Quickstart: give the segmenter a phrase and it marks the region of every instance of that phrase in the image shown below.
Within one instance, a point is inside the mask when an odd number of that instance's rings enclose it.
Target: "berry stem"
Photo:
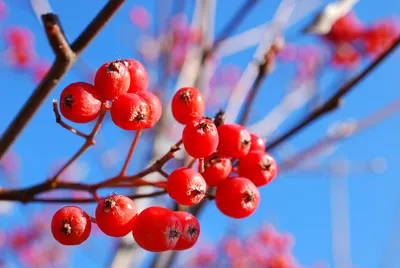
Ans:
[[[137,131],[136,131],[135,135],[129,150],[123,166],[119,174],[119,177],[125,177],[125,174],[129,165],[131,159],[135,150],[137,144],[142,131],[141,129]]]
[[[90,216],[91,221],[92,223],[96,223],[96,219],[95,218]]]
[[[204,173],[205,169],[205,167],[204,158],[199,158],[199,171],[200,173]]]
[[[104,102],[102,109],[102,110],[96,123],[91,133],[86,138],[85,142],[82,146],[70,159],[53,177],[49,179],[50,184],[51,183],[56,183],[62,173],[74,162],[90,147],[95,144],[95,142],[94,138],[98,132],[107,112],[109,108],[107,104],[105,103]]]
[[[161,167],[158,171],[158,173],[162,175],[164,178],[168,178],[169,177],[169,173],[168,175]]]
[[[53,110],[55,115],[56,121],[56,122],[64,128],[73,133],[85,139],[89,138],[87,137],[89,136],[80,131],[74,128],[63,121],[59,112],[58,107],[57,100],[53,100]]]

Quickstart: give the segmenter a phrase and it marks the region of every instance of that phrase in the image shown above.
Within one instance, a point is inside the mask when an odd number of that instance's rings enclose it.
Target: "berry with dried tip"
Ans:
[[[136,94],[128,93],[117,98],[113,103],[111,110],[111,117],[114,124],[121,128],[125,130],[137,130],[142,129],[148,126],[149,114],[149,106],[143,98]]]
[[[189,87],[185,87],[178,90],[175,94],[172,100],[171,109],[172,107],[172,113],[176,121],[182,124],[187,124],[194,120],[202,117],[205,111],[205,107],[203,97],[199,90],[195,88]]]
[[[225,180],[218,185],[215,196],[215,200],[217,208],[224,214],[233,218],[244,218],[250,216],[257,208],[259,204],[260,200],[260,194],[256,186],[249,180],[245,178],[241,177],[235,177]]]
[[[73,122],[78,123],[87,123],[92,121],[96,119],[100,113],[101,107],[100,95],[98,93],[92,85],[87,83],[81,82],[76,82],[78,83],[73,83],[66,87],[62,92],[60,96],[60,100],[59,104],[61,113],[64,117]]]
[[[169,196],[173,199],[178,203],[184,205],[190,206],[199,203],[204,197],[206,193],[207,187],[206,183],[204,179],[201,174],[193,169],[184,167],[174,170],[168,177],[167,188]]]
[[[84,242],[89,237],[91,230],[91,220],[87,213],[80,208],[75,206],[65,206],[56,212],[53,217],[51,223],[51,230],[54,237],[58,242],[64,245],[78,245]]]
[[[238,174],[249,179],[257,186],[261,186],[265,185],[269,183],[276,177],[278,169],[275,159],[267,153],[262,151],[251,151],[245,157],[240,158],[238,166]]]
[[[140,92],[136,94],[139,96],[148,104],[149,108],[149,112],[146,124],[145,124],[144,128],[150,128],[154,126],[159,120],[162,114],[162,105],[158,97],[152,93],[145,91],[144,92]]]
[[[196,119],[186,125],[183,131],[182,138],[185,149],[187,153],[191,156],[195,158],[204,158],[208,156],[213,153],[216,149],[218,144],[218,132],[216,127],[212,121],[208,119],[203,118],[199,119]]]
[[[182,232],[175,247],[174,246],[174,250],[185,250],[193,247],[196,243],[200,234],[200,225],[196,217],[189,213],[182,211],[176,211],[175,214],[179,219],[181,223],[182,227]]]
[[[251,138],[251,142],[250,151],[256,150],[265,151],[265,140],[257,135],[252,133],[250,133]]]
[[[128,91],[128,93],[137,93],[142,92],[147,90],[149,83],[149,79],[148,74],[145,68],[139,61],[132,59],[122,60],[123,63],[127,68],[130,74],[130,85]]]
[[[217,185],[224,180],[228,178],[230,174],[232,169],[232,165],[230,159],[228,158],[222,158],[217,155],[219,154],[213,154],[206,158],[205,161],[205,166],[204,164],[205,169],[202,175],[208,186],[212,187]]]
[[[134,238],[138,245],[147,251],[156,252],[161,252],[163,251],[172,250],[176,245],[182,232],[182,226],[178,217],[170,210],[162,207],[155,206],[149,207],[142,211],[136,218],[132,232]]]
[[[236,124],[225,124],[218,127],[219,143],[217,149],[218,152],[221,157],[228,157],[239,158],[244,156],[250,151],[251,145],[251,138],[250,134],[243,126]]]
[[[100,230],[104,233],[109,236],[116,237],[122,237],[128,234],[132,230],[135,218],[137,215],[137,211],[135,203],[129,198],[125,196],[116,194],[112,194],[112,195],[100,200],[97,206],[95,214],[96,216],[96,222]]]
[[[111,101],[124,94],[127,93],[130,86],[131,79],[130,78],[130,74],[127,67],[123,63],[118,61],[113,62],[105,63],[98,69],[95,75],[94,81],[94,85],[96,89],[100,94],[103,100],[109,100]]]

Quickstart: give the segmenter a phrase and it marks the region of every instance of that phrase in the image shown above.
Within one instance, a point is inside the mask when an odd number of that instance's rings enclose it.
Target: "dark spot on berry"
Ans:
[[[269,160],[270,159],[267,159],[259,163],[260,166],[262,170],[267,171],[265,170],[269,170],[272,164]]]
[[[180,99],[184,101],[186,103],[188,103],[191,98],[191,92],[187,90],[183,91],[180,97]]]
[[[74,99],[72,95],[69,95],[65,97],[63,101],[63,105],[66,107],[72,107],[73,102],[74,104]]]
[[[243,199],[245,203],[249,203],[253,201],[254,201],[254,193],[249,191],[246,191],[244,195],[244,198]]]
[[[191,195],[194,199],[195,198],[200,195],[204,195],[205,192],[202,190],[194,188],[194,189],[190,191],[190,197]]]
[[[147,116],[147,114],[145,113],[138,113],[134,118],[134,120],[139,122],[141,121],[145,121]]]
[[[107,67],[107,71],[111,72],[115,72],[120,73],[121,70],[120,63],[119,61],[113,61],[115,62],[111,62]]]
[[[62,224],[61,232],[65,234],[66,235],[68,235],[72,233],[71,220],[64,220],[63,219]]]
[[[197,128],[202,130],[204,132],[212,128],[206,123],[208,122],[203,122],[201,123],[197,126]]]
[[[178,230],[172,229],[169,231],[169,237],[172,238],[178,238],[180,236],[180,232],[176,231]]]
[[[117,207],[117,204],[115,200],[111,197],[109,197],[105,199],[105,206],[103,210],[104,212],[108,212],[112,210],[116,205]]]
[[[198,229],[194,226],[189,226],[188,229],[188,233],[192,236],[198,234]]]
[[[242,141],[241,144],[243,148],[247,148],[250,147],[251,143],[251,140],[246,140],[246,139]]]

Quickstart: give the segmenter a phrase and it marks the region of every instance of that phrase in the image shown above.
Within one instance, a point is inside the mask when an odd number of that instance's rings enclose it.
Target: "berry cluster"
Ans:
[[[181,167],[166,175],[167,181],[164,185],[170,197],[181,205],[191,206],[200,203],[204,198],[215,199],[216,205],[223,214],[235,218],[243,218],[252,214],[260,203],[260,194],[258,188],[271,182],[277,174],[277,166],[273,157],[265,152],[265,142],[259,137],[248,132],[243,126],[236,124],[225,124],[222,112],[217,114],[215,119],[204,117],[205,109],[204,98],[198,89],[191,87],[183,87],[173,95],[171,107],[174,118],[183,125],[182,142],[188,155],[195,159],[199,159],[199,165],[197,170],[190,167]],[[196,242],[200,233],[199,223],[193,215],[185,212],[174,212],[164,207],[148,207],[138,214],[135,203],[129,198],[122,195],[114,194],[99,200],[93,219],[79,207],[69,206],[60,209],[53,217],[51,228],[53,235],[58,242],[65,245],[79,245],[89,237],[91,230],[91,221],[95,222],[104,234],[114,237],[123,237],[132,232],[134,238],[141,247],[149,251],[158,252],[169,250],[184,250],[192,247]],[[119,60],[103,64],[97,71],[93,85],[82,82],[72,83],[62,91],[60,98],[60,111],[68,119],[76,123],[87,123],[97,119],[103,106],[110,110],[112,121],[119,127],[125,130],[139,130],[153,127],[161,117],[161,103],[155,95],[147,91],[149,80],[145,69],[137,60]],[[211,194],[215,189],[215,195]]]
[[[91,221],[95,221],[100,230],[105,234],[112,237],[122,237],[132,233],[135,240],[143,249],[154,252],[160,252],[168,250],[185,250],[191,248],[197,242],[200,232],[200,225],[196,218],[192,215],[186,212],[174,212],[166,208],[154,206],[147,208],[138,214],[135,203],[129,198],[123,195],[113,194],[99,201],[95,213],[95,219],[91,219],[88,214],[78,207],[74,206],[67,206],[60,209],[54,214],[51,225],[52,234],[57,241],[64,245],[78,245],[87,240],[91,232]]]
[[[338,19],[333,25],[329,33],[324,36],[334,47],[334,53],[332,57],[332,62],[336,65],[342,66],[344,65],[351,66],[360,62],[362,56],[379,54],[387,49],[395,40],[399,32],[399,25],[393,20],[388,20],[377,22],[370,26],[365,25],[356,17],[355,13],[350,13]]]
[[[106,103],[112,102],[111,109],[111,117],[115,125],[125,130],[139,130],[153,127],[161,117],[162,108],[159,98],[147,90],[149,82],[147,71],[139,61],[130,60],[119,60],[103,64],[96,72],[93,85],[83,82],[72,83],[63,90],[60,97],[60,110],[63,116],[69,120],[76,123],[87,123],[94,120],[99,116],[102,106]]]
[[[216,187],[215,194],[216,205],[223,214],[235,218],[243,218],[252,214],[256,209],[260,200],[260,194],[257,187],[265,185],[272,181],[277,173],[277,166],[273,157],[265,152],[265,145],[263,140],[254,134],[249,133],[243,126],[236,124],[225,124],[220,113],[214,121],[204,116],[205,107],[202,95],[198,89],[190,87],[178,89],[172,100],[172,113],[177,122],[185,125],[182,135],[182,140],[186,151],[191,157],[200,159],[198,171],[188,167],[178,168],[169,175],[167,189],[170,197],[180,204],[190,206],[198,203],[207,196],[207,187]]]

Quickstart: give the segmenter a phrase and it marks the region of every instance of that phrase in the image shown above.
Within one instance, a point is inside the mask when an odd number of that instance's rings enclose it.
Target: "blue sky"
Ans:
[[[384,174],[353,174],[348,178],[351,245],[351,255],[354,266],[370,268],[379,267],[394,219],[400,208],[398,196],[400,184],[397,177],[400,172],[398,151],[400,131],[398,127],[400,116],[397,115],[341,143],[337,152],[323,162],[327,164],[337,159],[348,159],[352,162],[367,161],[378,156],[387,159],[388,169]],[[318,260],[324,260],[332,265],[330,199],[329,174],[309,176],[295,173],[291,175],[280,175],[276,181],[261,189],[262,198],[260,206],[254,215],[244,220],[236,221],[221,215],[213,204],[208,205],[201,218],[203,237],[215,242],[224,234],[227,227],[235,223],[243,235],[266,222],[271,222],[280,230],[293,233],[296,239],[294,254],[301,264],[310,265]],[[54,124],[51,102],[52,98],[58,98],[60,91],[68,84],[82,79],[82,74],[73,68],[56,88],[13,147],[21,156],[23,160],[20,172],[21,185],[29,185],[44,180],[55,159],[65,159],[74,153],[82,141]],[[338,110],[326,116],[291,139],[289,144],[299,150],[306,147],[325,134],[327,128],[333,121],[364,117],[400,97],[398,86],[400,82],[400,54],[396,52],[361,83],[345,99],[343,106]],[[146,6],[154,17],[156,1],[128,1],[82,55],[82,59],[93,68],[118,57],[127,58],[136,56],[126,41],[121,41],[122,34],[134,43],[138,32],[131,27],[128,13],[134,4]],[[28,74],[16,72],[0,64],[0,79],[2,83],[3,102],[0,108],[0,129],[5,129],[35,87]],[[69,39],[73,40],[103,5],[106,1],[88,0],[84,1],[71,0],[67,1],[51,1],[54,11],[59,15]],[[272,109],[282,96],[293,73],[293,68],[286,64],[278,64],[276,70],[263,85],[250,121],[255,122]],[[37,51],[42,58],[54,60],[41,26],[25,1],[6,1],[10,9],[8,18],[0,24],[1,30],[12,24],[25,25],[34,32]],[[384,0],[378,3],[374,1],[360,1],[355,9],[359,17],[367,23],[400,13],[400,1]],[[94,254],[95,259],[83,257],[85,249],[92,252],[99,249],[99,240],[104,245],[112,245],[111,239],[98,235],[89,239],[89,243],[81,248],[71,249],[73,266],[84,264],[90,267],[108,262],[109,254]],[[236,33],[252,28],[271,18],[278,4],[278,0],[261,0],[259,4],[237,29]],[[217,5],[216,32],[220,31],[242,1],[219,0]],[[91,167],[87,182],[94,182],[107,175],[112,175],[113,170],[102,170],[96,162],[97,154],[95,148],[81,158]],[[108,123],[102,131],[100,142],[106,148],[111,148],[129,137]],[[1,221],[0,228],[6,229],[24,219],[20,211],[30,214],[41,209],[39,205],[18,206],[7,223]],[[243,71],[255,50],[249,49],[222,61],[239,65]],[[321,80],[320,86],[332,94],[331,78],[340,74],[331,68],[326,78]],[[281,130],[289,128],[307,110],[303,110],[285,123]],[[146,165],[137,152],[132,172]],[[301,44],[316,44],[316,38],[300,39]],[[186,12],[190,13],[193,7],[192,1],[188,1]],[[398,267],[400,260],[391,260],[392,267]],[[89,214],[93,214],[94,206],[85,206]],[[89,126],[79,126],[83,131],[88,131]],[[288,32],[294,32],[301,26],[297,25]],[[51,209],[56,210],[59,205],[52,205]]]

